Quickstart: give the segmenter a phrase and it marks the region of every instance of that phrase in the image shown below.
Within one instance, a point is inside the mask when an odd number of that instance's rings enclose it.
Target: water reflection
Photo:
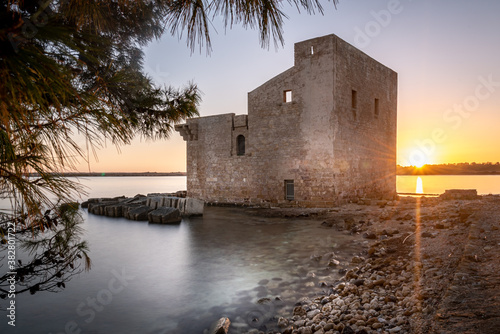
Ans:
[[[422,194],[424,193],[423,189],[423,185],[422,178],[420,177],[418,177],[416,183],[416,193],[418,194]]]
[[[416,188],[417,179],[422,178],[422,184],[425,183],[425,194],[441,194],[448,189],[477,189],[478,194],[482,195],[493,194],[500,194],[500,175],[424,175],[420,176],[414,175],[399,175],[397,178],[397,189],[398,193],[414,193]]]

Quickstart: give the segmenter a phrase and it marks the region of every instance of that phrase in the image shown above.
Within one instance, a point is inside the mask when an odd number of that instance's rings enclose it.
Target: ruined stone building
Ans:
[[[397,108],[397,73],[376,61],[335,35],[328,35],[295,44],[295,57],[294,66],[265,83],[248,94],[248,115],[225,114],[191,119],[175,127],[187,142],[187,196],[203,199],[209,202],[248,203],[283,206],[328,207],[359,198],[387,198],[396,195],[396,130]]]

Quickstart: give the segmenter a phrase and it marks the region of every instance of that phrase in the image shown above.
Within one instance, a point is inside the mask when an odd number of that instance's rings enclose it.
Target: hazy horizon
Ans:
[[[90,171],[92,172],[85,171],[71,172],[67,172],[68,174],[75,173],[79,173],[86,174],[84,173],[101,174],[107,174],[105,173],[114,174],[173,174],[177,173],[186,174],[188,171],[145,171],[147,170],[139,171],[112,171],[100,170],[98,171]],[[437,166],[449,164],[455,165],[468,164],[472,165],[475,164],[479,165],[490,164],[493,166],[500,164],[500,161],[474,162],[476,161],[466,161],[464,162],[451,163],[435,164],[425,164],[424,167],[433,166]],[[396,164],[397,167],[408,167],[421,168],[414,165],[404,165]],[[175,174],[171,176],[176,176]]]

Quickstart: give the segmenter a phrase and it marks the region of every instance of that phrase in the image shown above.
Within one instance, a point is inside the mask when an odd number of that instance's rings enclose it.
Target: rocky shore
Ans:
[[[339,230],[356,235],[366,241],[366,249],[352,258],[348,266],[342,266],[333,258],[327,261],[329,267],[343,275],[340,279],[329,282],[320,282],[327,292],[311,298],[306,297],[298,300],[291,314],[275,316],[273,320],[281,330],[268,330],[264,325],[247,333],[323,334],[370,333],[497,333],[500,326],[500,197],[489,195],[467,200],[460,199],[426,198],[404,197],[397,201],[362,201],[333,210],[320,211],[316,210],[284,209],[255,210],[254,214],[309,217],[318,221],[328,234],[329,229]]]

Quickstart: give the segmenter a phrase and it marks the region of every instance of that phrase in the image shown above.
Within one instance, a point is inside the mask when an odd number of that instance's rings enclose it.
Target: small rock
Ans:
[[[377,238],[376,234],[374,233],[364,233],[363,236],[364,238],[373,240]]]
[[[306,311],[304,310],[302,306],[296,306],[293,310],[293,315],[303,316],[306,315]]]
[[[313,334],[312,329],[309,327],[304,327],[301,333],[302,334]]]
[[[391,280],[389,283],[391,284],[389,285],[396,286],[400,284],[400,281],[398,280]]]
[[[398,326],[396,327],[395,327],[391,329],[388,330],[389,333],[397,333],[401,331],[402,329],[402,328]]]
[[[385,299],[385,303],[387,303],[391,302],[395,303],[399,300],[394,296],[390,295],[388,296],[386,296]]]
[[[267,285],[269,282],[269,280],[265,279],[263,279],[259,281],[258,284],[259,285]]]
[[[314,261],[318,262],[320,261],[322,257],[321,255],[316,255],[314,254],[310,256],[310,259]]]
[[[340,263],[341,262],[335,259],[331,259],[328,264],[329,267],[335,267],[339,265]]]
[[[287,326],[288,326],[288,320],[286,318],[280,317],[278,320],[278,326],[282,328],[283,328]]]
[[[359,286],[364,285],[365,281],[366,280],[361,279],[357,279],[352,282],[352,283],[357,286]]]
[[[229,327],[231,322],[230,322],[229,318],[225,317],[221,318],[212,326],[210,333],[213,334],[227,334]]]
[[[355,334],[355,332],[350,326],[346,326],[343,330],[342,333],[345,334]]]
[[[356,264],[364,262],[365,259],[363,257],[355,256],[354,256],[351,261],[351,263]]]
[[[298,320],[294,322],[294,326],[299,327],[303,327],[305,324],[306,320]]]
[[[258,300],[257,303],[258,304],[266,304],[271,302],[271,299],[269,298],[262,298]]]
[[[316,309],[317,310],[313,310],[307,313],[307,318],[311,319],[315,317],[313,316],[315,316],[320,313],[320,310]]]
[[[323,221],[321,224],[321,226],[325,227],[329,227],[329,228],[333,226],[333,221]]]

